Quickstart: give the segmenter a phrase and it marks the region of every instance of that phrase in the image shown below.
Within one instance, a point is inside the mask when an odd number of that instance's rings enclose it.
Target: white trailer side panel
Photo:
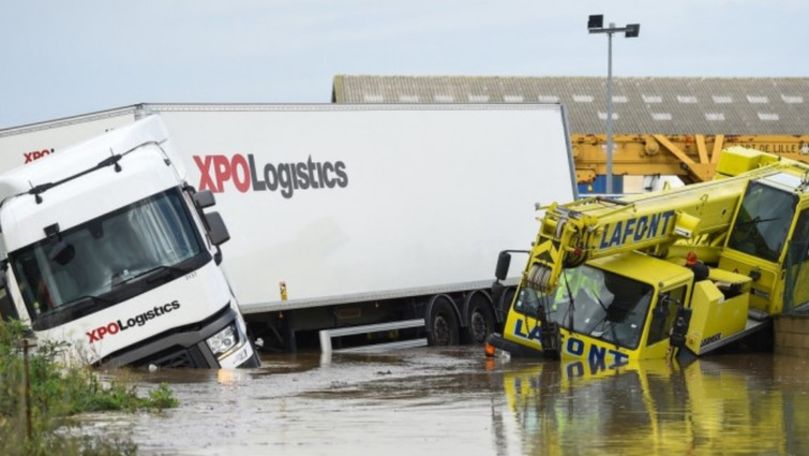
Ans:
[[[160,112],[178,149],[188,155],[189,181],[199,188],[222,185],[217,205],[231,231],[232,240],[223,246],[225,268],[245,312],[254,312],[481,287],[491,284],[498,251],[505,248],[528,248],[536,230],[534,203],[573,199],[572,178],[562,108],[556,105],[538,106],[280,106],[262,111],[180,110],[158,105],[151,110]],[[282,164],[309,163],[344,163],[345,187],[294,189],[284,197],[281,184],[275,191],[257,189],[252,180],[273,182],[273,171],[264,176],[268,164],[279,174]],[[279,283],[285,282],[290,300],[281,302]]]
[[[61,149],[74,145],[104,133],[112,129],[133,123],[135,107],[127,107],[90,114],[0,130],[0,172],[4,172],[25,164],[44,158],[53,153],[59,153]]]

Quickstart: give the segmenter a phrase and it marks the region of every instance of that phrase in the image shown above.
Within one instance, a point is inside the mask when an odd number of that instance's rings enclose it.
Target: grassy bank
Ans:
[[[9,455],[96,454],[105,455],[134,454],[137,448],[131,441],[109,437],[80,437],[68,431],[71,424],[70,416],[83,412],[157,410],[177,406],[170,390],[164,384],[153,390],[145,397],[136,394],[134,387],[119,383],[102,384],[89,367],[67,367],[59,365],[56,360],[56,347],[52,345],[40,346],[28,356],[28,382],[26,382],[26,365],[23,354],[24,327],[17,323],[0,322],[0,454]]]

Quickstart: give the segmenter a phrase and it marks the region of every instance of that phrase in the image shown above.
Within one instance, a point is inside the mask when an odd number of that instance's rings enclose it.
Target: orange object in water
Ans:
[[[495,354],[495,346],[490,343],[486,343],[485,346],[485,353],[487,357],[493,357]]]

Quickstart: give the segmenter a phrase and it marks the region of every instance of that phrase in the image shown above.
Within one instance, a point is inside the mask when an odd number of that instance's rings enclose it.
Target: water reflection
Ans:
[[[170,382],[181,406],[160,414],[121,414],[113,420],[110,414],[94,417],[91,423],[106,432],[116,426],[130,431],[142,454],[330,454],[441,455],[468,454],[526,455],[546,454],[809,454],[809,385],[807,360],[769,355],[726,355],[703,359],[683,369],[658,361],[626,366],[615,372],[600,365],[485,360],[477,347],[445,349],[426,348],[376,356],[365,355],[335,356],[329,364],[321,365],[319,354],[274,355],[265,359],[261,369],[230,371],[176,370],[111,372],[109,376],[121,376],[147,389],[159,382]]]
[[[714,361],[700,360],[682,370],[663,361],[642,362],[617,370],[589,370],[587,366],[542,364],[504,373],[504,388],[509,408],[520,434],[523,454],[547,454],[603,452],[613,454],[690,454],[694,453],[749,454],[806,454],[809,446],[802,437],[809,431],[809,402],[801,372],[805,370],[805,362],[798,359],[755,356],[751,357],[730,357]]]

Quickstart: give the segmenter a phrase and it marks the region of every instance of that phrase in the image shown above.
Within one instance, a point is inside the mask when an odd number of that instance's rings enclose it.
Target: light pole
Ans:
[[[606,33],[608,37],[608,65],[607,88],[607,120],[606,127],[607,145],[606,194],[613,194],[613,178],[612,167],[613,149],[612,126],[613,121],[612,115],[612,38],[614,33],[619,32],[625,32],[625,37],[628,38],[638,37],[639,33],[640,24],[629,24],[624,27],[616,27],[614,23],[610,23],[608,28],[603,28],[603,15],[590,15],[588,19],[588,29],[589,33]]]

